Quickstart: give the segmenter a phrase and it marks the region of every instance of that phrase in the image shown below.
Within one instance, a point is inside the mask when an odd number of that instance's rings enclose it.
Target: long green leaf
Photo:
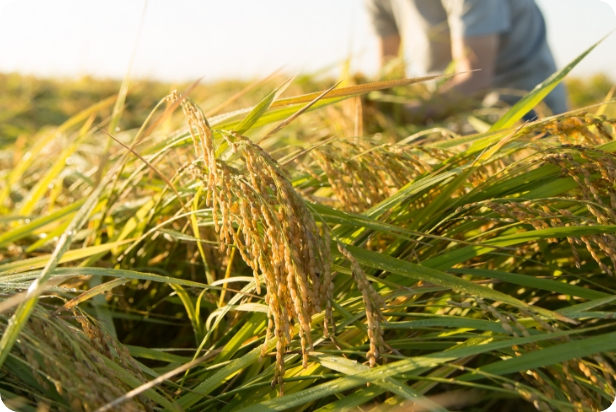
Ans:
[[[29,192],[23,202],[21,207],[18,211],[19,214],[26,215],[31,214],[34,209],[47,190],[49,190],[49,186],[58,175],[65,169],[67,160],[78,148],[80,144],[86,138],[90,135],[89,131],[94,119],[94,115],[92,115],[82,128],[73,142],[63,149],[61,153],[55,159],[52,165],[41,179],[39,179]]]
[[[50,276],[54,278],[64,277],[67,278],[79,276],[93,276],[122,278],[171,284],[180,285],[186,287],[192,287],[202,289],[223,290],[223,287],[215,286],[183,279],[153,274],[122,269],[83,267],[85,268],[57,268],[53,270]],[[15,274],[4,274],[0,275],[0,280],[8,282],[25,282],[33,280],[40,276],[41,270],[36,270]]]
[[[345,247],[350,251],[360,264],[376,269],[383,270],[388,272],[441,286],[445,286],[471,295],[479,296],[529,310],[534,311],[552,319],[558,319],[562,321],[570,321],[569,319],[557,313],[536,306],[532,306],[509,295],[465,280],[433,268],[408,262],[379,253],[348,245]],[[333,247],[332,252],[338,257],[339,255]]]
[[[112,169],[94,191],[88,196],[83,205],[72,220],[66,232],[61,236],[53,253],[47,260],[44,267],[39,276],[28,290],[28,296],[27,300],[20,304],[11,319],[4,333],[0,339],[0,368],[2,367],[21,331],[25,325],[38,302],[40,294],[45,290],[45,285],[52,273],[71,244],[73,239],[77,232],[84,224],[97,204],[104,189],[117,169],[117,167]]]
[[[33,232],[46,226],[52,224],[57,224],[62,218],[75,212],[83,205],[84,200],[82,199],[68,205],[46,216],[37,218],[23,225],[2,234],[0,234],[0,246],[4,246],[6,245],[33,234]]]
[[[72,250],[64,253],[61,257],[57,258],[57,263],[66,263],[96,255],[100,253],[109,251],[116,247],[132,242],[135,239],[128,239],[123,241],[103,244],[97,246],[93,246],[85,248]],[[49,255],[44,255],[32,258],[0,265],[0,277],[7,274],[25,270],[45,267],[51,259],[55,258],[54,254]]]
[[[289,79],[281,86],[269,94],[251,110],[248,114],[237,127],[235,127],[234,131],[241,135],[250,129],[265,113],[282,92],[283,92],[293,79]]]
[[[542,367],[565,362],[574,359],[581,358],[595,354],[612,351],[616,350],[616,332],[596,336],[583,338],[562,344],[534,351],[515,357],[497,362],[478,368],[478,373],[468,373],[457,378],[470,381],[480,379],[484,376],[480,372],[496,375],[501,375],[528,370],[536,369]]]
[[[438,75],[407,79],[403,79],[375,82],[335,89],[321,100],[314,104],[308,111],[313,111],[326,106],[342,101],[351,97],[375,91],[396,87],[400,87],[431,80],[447,77]],[[317,92],[299,96],[277,100],[271,103],[270,109],[260,117],[253,127],[258,127],[285,119],[302,109],[303,108],[297,106],[301,104],[310,103],[323,92]],[[255,110],[256,106],[253,108],[244,109],[229,113],[222,114],[211,118],[209,124],[220,129],[236,129],[241,122],[238,118],[243,115]]]
[[[140,387],[143,383],[130,373],[123,367],[105,357],[101,357],[105,361],[105,366],[113,370],[118,378],[126,384],[133,388]],[[178,406],[176,402],[169,400],[164,396],[160,394],[154,389],[147,389],[144,393],[148,398],[170,410],[176,412],[183,412],[182,408]]]
[[[392,377],[424,367],[431,367],[457,359],[507,348],[516,345],[550,339],[555,339],[562,336],[566,336],[575,332],[558,332],[534,335],[529,337],[505,339],[505,340],[460,348],[448,351],[435,353],[424,356],[409,358],[374,368],[368,371],[359,373],[352,376],[341,378],[292,394],[269,400],[241,409],[240,412],[259,412],[282,411],[300,406],[309,402],[335,394],[350,390],[376,380]]]
[[[616,233],[616,225],[609,226],[583,226],[559,227],[522,232],[498,237],[484,242],[483,244],[498,247],[505,247],[537,240],[552,238],[577,237],[607,233]],[[422,262],[422,266],[445,270],[449,269],[455,265],[469,260],[473,258],[490,252],[494,250],[490,247],[478,246],[468,246],[445,253],[429,259]]]
[[[508,128],[512,126],[529,112],[553,90],[558,86],[567,74],[593,50],[597,46],[606,38],[603,38],[589,48],[561,70],[555,73],[539,85],[517,103],[489,129],[495,131],[501,129]]]
[[[261,353],[261,347],[257,347],[245,355],[239,358],[233,360],[195,387],[191,392],[184,395],[177,401],[182,408],[188,408],[196,403],[220,386],[229,378],[233,376],[239,371],[258,361]],[[272,339],[268,344],[268,350],[274,349],[277,339]]]
[[[83,302],[96,296],[111,290],[116,287],[126,284],[130,280],[125,278],[120,278],[107,282],[103,283],[96,287],[92,288],[73,299],[67,302],[60,308],[56,312],[70,309]]]
[[[414,328],[427,328],[444,327],[449,328],[472,329],[502,333],[506,333],[500,323],[496,322],[478,319],[451,317],[444,316],[439,318],[422,319],[413,321],[397,322],[389,322],[382,325],[384,329],[398,329],[411,330]]]
[[[185,308],[188,317],[191,323],[197,344],[201,341],[202,337],[202,327],[200,319],[197,316],[197,314],[191,298],[185,290],[181,285],[174,284],[170,284],[170,286],[176,293],[180,298]]]
[[[372,383],[403,398],[408,400],[412,400],[414,404],[432,411],[441,412],[446,412],[447,410],[429,399],[416,392],[405,384],[394,378],[390,377],[382,380],[377,380]],[[359,364],[346,358],[331,356],[319,356],[318,359],[321,365],[327,368],[352,376],[362,372],[371,370],[368,366]]]
[[[581,297],[587,299],[594,299],[611,296],[606,293],[566,283],[562,281],[537,278],[532,276],[492,270],[482,269],[450,269],[451,272],[463,274],[468,274],[502,280],[506,282],[535,289],[544,290],[574,296]]]

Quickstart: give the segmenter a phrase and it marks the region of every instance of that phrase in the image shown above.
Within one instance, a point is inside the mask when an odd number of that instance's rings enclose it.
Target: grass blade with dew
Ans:
[[[53,212],[45,216],[34,218],[29,222],[0,234],[0,247],[13,243],[28,236],[32,236],[34,231],[44,228],[49,225],[56,224],[66,217],[76,212],[83,204],[84,200],[79,200]],[[22,221],[26,219],[18,219]]]
[[[127,278],[120,278],[107,282],[103,283],[95,287],[91,288],[85,292],[73,299],[67,302],[61,307],[57,309],[54,313],[56,315],[63,311],[68,310],[76,306],[81,303],[86,301],[98,295],[103,294],[108,291],[110,291],[114,288],[125,284],[131,280]]]

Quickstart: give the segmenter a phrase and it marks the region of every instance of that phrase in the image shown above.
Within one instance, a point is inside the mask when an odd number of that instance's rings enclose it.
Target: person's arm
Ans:
[[[443,93],[450,92],[468,95],[484,90],[492,86],[494,78],[499,45],[499,34],[490,34],[481,36],[452,38],[452,56],[456,64],[456,72],[461,73],[457,75],[440,90]]]
[[[390,0],[364,0],[373,28],[379,39],[380,62],[382,68],[388,61],[398,56],[401,40],[396,21]]]
[[[379,35],[380,56],[381,60],[380,59],[381,68],[385,66],[387,62],[394,58],[398,57],[401,41],[400,37],[397,33],[392,35],[382,37]]]
[[[467,98],[480,91],[488,89],[494,85],[495,72],[501,34],[507,32],[511,26],[511,12],[508,0],[440,0],[447,14],[448,23],[451,33],[452,57],[456,64],[457,75],[440,88],[438,93],[422,105],[418,104],[410,104],[406,106],[411,119],[442,118],[459,110],[459,106],[464,104]]]
[[[452,56],[456,64],[456,71],[457,75],[439,89],[437,94],[433,95],[429,101],[422,103],[415,102],[405,105],[410,121],[417,121],[421,119],[437,119],[445,117],[458,109],[460,104],[468,100],[468,97],[491,87],[493,83],[499,44],[499,34],[494,34],[480,36],[452,38]]]

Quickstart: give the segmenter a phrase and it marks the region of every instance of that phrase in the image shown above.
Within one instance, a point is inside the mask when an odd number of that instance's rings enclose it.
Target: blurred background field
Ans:
[[[117,94],[122,80],[105,80],[88,77],[74,79],[64,78],[43,78],[15,73],[0,73],[0,117],[0,145],[7,145],[13,142],[21,135],[30,135],[44,126],[59,125],[82,110],[104,99]],[[126,113],[122,118],[119,126],[122,130],[136,128],[140,126],[159,99],[174,89],[184,90],[190,83],[172,83],[153,80],[132,80],[126,103]],[[602,102],[608,95],[615,84],[608,75],[597,74],[586,78],[573,78],[566,81],[570,96],[571,109],[577,109]],[[193,99],[201,104],[206,111],[216,106],[239,91],[258,81],[236,80],[230,80],[208,82],[203,81],[192,91]],[[309,76],[299,76],[289,90],[289,95],[314,92],[328,87],[334,83],[334,79],[323,76],[313,78]],[[276,80],[269,82],[239,98],[227,107],[226,112],[249,106],[260,100],[275,83],[285,77],[280,75]],[[614,110],[613,106],[607,109],[609,114]],[[358,79],[367,80],[362,75]],[[407,136],[395,136],[401,138]]]

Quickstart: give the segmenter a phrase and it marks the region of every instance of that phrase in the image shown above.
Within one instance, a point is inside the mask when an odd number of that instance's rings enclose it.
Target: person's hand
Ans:
[[[409,102],[404,105],[405,120],[407,123],[420,124],[425,124],[429,122],[437,122],[456,114],[475,108],[480,104],[480,100],[477,100],[477,96],[460,94],[455,90],[451,90],[443,93],[438,91],[433,94],[426,100],[417,100]]]
[[[434,120],[439,118],[440,114],[437,106],[431,103],[431,101],[413,101],[408,103],[404,104],[404,110],[405,120],[409,123],[425,123],[430,120]]]

